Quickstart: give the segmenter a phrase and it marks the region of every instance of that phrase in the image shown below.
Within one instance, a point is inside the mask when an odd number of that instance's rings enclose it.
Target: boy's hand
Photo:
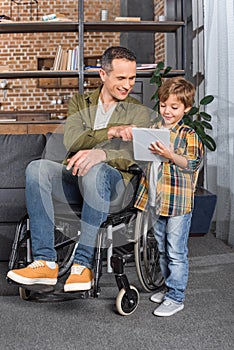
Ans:
[[[75,177],[75,175],[82,176],[86,175],[91,168],[93,166],[106,160],[106,152],[100,149],[92,149],[90,150],[82,150],[77,152],[74,156],[67,160],[68,163],[66,169],[69,170],[73,167],[72,173]]]
[[[179,155],[174,152],[173,148],[173,144],[170,144],[170,147],[168,148],[164,146],[161,142],[157,141],[150,144],[149,149],[153,152],[151,153],[157,154],[164,157],[176,165],[182,168],[182,169],[186,169],[188,165],[188,162],[185,156]]]
[[[170,145],[170,148],[165,147],[160,141],[155,141],[150,144],[149,149],[150,149],[152,153],[157,154],[170,160],[173,160],[172,153],[172,145]]]

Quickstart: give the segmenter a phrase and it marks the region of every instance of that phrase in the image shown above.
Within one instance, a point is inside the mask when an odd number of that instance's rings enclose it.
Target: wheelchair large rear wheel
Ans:
[[[9,261],[9,270],[15,269],[24,268],[32,262],[31,240],[30,234],[29,227],[28,215],[25,215],[19,222],[16,228],[15,236]],[[79,237],[78,232],[74,233],[70,237],[66,231],[64,233],[59,227],[55,227],[54,232],[54,241],[55,247],[57,254],[57,261],[59,268],[59,272],[58,276],[60,277],[66,274],[69,270],[73,262],[75,251]],[[29,286],[29,288],[20,287],[19,290],[20,297],[25,300],[29,300],[32,292]],[[9,279],[9,283],[11,282]]]
[[[138,278],[141,284],[145,291],[151,292],[156,290],[162,286],[164,282],[164,280],[161,273],[159,261],[159,254],[156,241],[152,230],[152,226],[150,221],[149,212],[141,212],[139,211],[137,215],[135,227],[135,242],[134,249],[135,261]]]
[[[26,214],[18,223],[16,227],[14,240],[13,243],[10,257],[9,262],[9,268],[10,270],[15,269],[17,269],[25,267],[31,262],[31,245],[30,234],[28,226],[28,217]]]
[[[58,277],[62,277],[64,275],[69,271],[71,266],[73,262],[74,255],[77,244],[76,241],[76,237],[72,238],[66,236],[65,234],[55,227],[54,234],[54,239],[55,247],[57,255],[57,261],[59,268]],[[30,289],[30,287],[26,288],[22,287],[19,287],[19,294],[21,299],[26,300],[30,300],[33,295],[33,291],[37,290],[34,285],[34,288]],[[29,264],[29,262],[24,265],[25,266]],[[25,261],[27,260],[26,258]]]

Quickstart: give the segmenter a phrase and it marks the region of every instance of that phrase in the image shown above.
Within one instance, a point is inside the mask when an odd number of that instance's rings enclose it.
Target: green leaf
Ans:
[[[203,121],[201,122],[204,127],[205,128],[211,130],[213,129],[211,124],[205,121]]]
[[[216,143],[212,137],[208,135],[205,136],[207,137],[203,140],[202,141],[205,146],[211,151],[215,151],[216,149]]]
[[[154,99],[156,99],[157,101],[158,97],[158,92],[157,90],[151,98],[151,100]]]
[[[203,116],[201,117],[207,121],[211,121],[212,118],[211,115],[205,112],[200,112],[200,114],[199,112],[200,116]]]
[[[200,124],[195,124],[194,122],[194,128],[198,135],[202,138],[203,138],[207,135],[206,134],[204,130],[204,127]]]
[[[164,68],[164,62],[160,61],[161,62],[158,62],[156,69],[159,70],[163,70]]]
[[[187,116],[189,115],[184,115],[183,120],[186,125],[191,126],[193,125],[193,121],[192,121],[191,117]]]
[[[197,107],[193,106],[187,114],[191,116],[196,114],[199,110]]]
[[[163,76],[165,77],[171,70],[173,68],[169,66],[168,65],[164,71]]]
[[[203,97],[200,102],[201,105],[206,105],[210,103],[214,100],[214,96],[210,95],[206,95],[208,96]]]

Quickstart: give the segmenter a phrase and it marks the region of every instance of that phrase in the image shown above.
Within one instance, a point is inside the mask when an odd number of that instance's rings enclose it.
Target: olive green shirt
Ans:
[[[124,141],[120,138],[114,138],[109,141],[107,133],[110,126],[127,125],[135,125],[138,127],[148,127],[150,123],[151,112],[153,111],[142,105],[139,101],[134,98],[129,96],[123,101],[119,101],[112,115],[106,128],[94,130],[94,125],[99,96],[101,89],[101,87],[92,92],[83,94],[75,94],[69,102],[68,109],[68,117],[65,125],[64,140],[64,144],[68,152],[67,159],[71,153],[75,153],[81,150],[96,148],[100,148],[104,150],[106,154],[106,163],[122,172],[122,176],[127,182],[131,179],[132,175],[126,172],[131,165],[136,163],[133,158],[133,149],[131,141]]]

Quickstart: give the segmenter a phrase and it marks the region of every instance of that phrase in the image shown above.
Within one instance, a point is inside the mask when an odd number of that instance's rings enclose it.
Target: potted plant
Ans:
[[[200,235],[208,233],[217,201],[217,196],[203,187],[203,180],[204,174],[203,169],[200,172],[198,182],[195,193],[194,207],[190,231],[190,234],[195,235],[199,234]],[[185,124],[193,128],[200,138],[204,146],[205,150],[216,151],[216,142],[205,130],[212,130],[211,120],[213,116],[203,111],[204,107],[213,101],[214,97],[211,95],[207,95],[202,98],[197,106],[193,106],[183,119]],[[158,90],[164,80],[168,75],[172,68],[170,66],[164,67],[164,62],[159,62],[156,69],[155,69],[151,78],[150,83],[156,85],[156,89],[154,94],[151,99],[156,101],[153,109],[159,113],[159,107]]]

